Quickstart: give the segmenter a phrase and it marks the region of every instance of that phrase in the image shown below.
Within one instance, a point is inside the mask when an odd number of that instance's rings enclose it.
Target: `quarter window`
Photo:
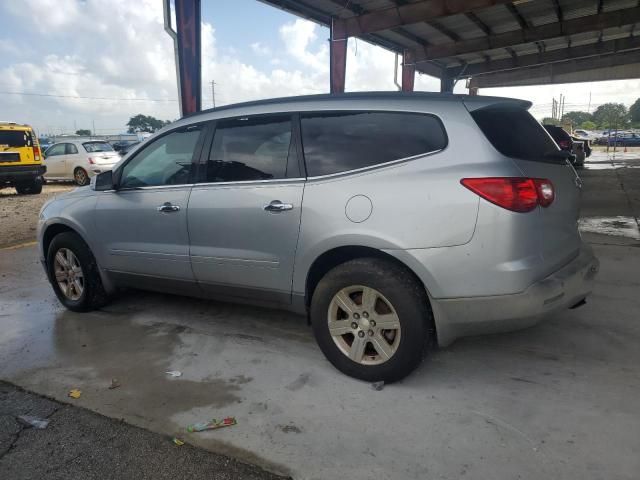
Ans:
[[[290,115],[242,118],[218,122],[216,128],[212,147],[206,165],[206,182],[225,182],[281,179],[287,177],[287,167],[289,158],[293,168],[298,168],[295,153],[295,146],[292,141],[292,124]]]
[[[309,176],[327,175],[371,166],[444,149],[447,142],[446,134],[440,121],[433,115],[413,113],[349,111],[345,112],[324,112],[301,114],[302,141],[306,165]]]
[[[184,131],[175,131],[159,138],[141,150],[124,165],[119,185],[122,188],[134,188],[150,186],[177,185],[189,183],[192,167],[192,161],[201,132],[200,126]]]

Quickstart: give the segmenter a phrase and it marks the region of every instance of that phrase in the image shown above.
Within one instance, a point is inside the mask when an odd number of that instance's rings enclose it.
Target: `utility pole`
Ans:
[[[212,95],[212,102],[214,109],[216,106],[216,101],[215,90],[215,86],[218,84],[213,80],[211,81]]]
[[[95,121],[96,120],[92,119],[92,128],[93,128],[92,132],[92,136],[95,136],[96,135],[95,126]]]
[[[592,93],[590,90],[589,95],[588,109],[587,112],[590,113],[591,99]]]

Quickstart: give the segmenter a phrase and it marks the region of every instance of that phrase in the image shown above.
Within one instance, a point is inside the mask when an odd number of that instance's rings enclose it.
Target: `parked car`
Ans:
[[[584,164],[584,159],[591,154],[591,149],[587,140],[575,138],[570,135],[563,128],[552,125],[542,125],[559,147],[562,150],[569,152],[571,155],[569,158],[572,164],[577,167],[582,167]]]
[[[599,265],[590,248],[582,242],[577,227],[581,182],[563,153],[528,112],[530,102],[492,97],[389,92],[298,97],[252,102],[209,110],[178,120],[144,142],[112,171],[99,174],[90,187],[63,194],[43,206],[38,227],[39,250],[45,271],[59,300],[70,310],[84,312],[103,306],[117,287],[124,286],[283,308],[308,315],[318,344],[332,364],[346,374],[369,381],[395,381],[410,373],[422,360],[424,351],[432,344],[447,345],[458,337],[530,326],[554,312],[585,303]]]
[[[131,147],[131,146],[140,143],[137,141],[118,141],[111,144],[114,150],[120,154],[123,155],[125,151]]]
[[[633,133],[626,133],[620,134],[614,136],[608,137],[604,139],[604,145],[614,146],[615,145],[622,147],[640,146],[640,135]]]
[[[136,146],[140,144],[140,142],[133,142],[135,143],[131,143],[122,149],[119,152],[121,156],[124,156],[134,149]]]
[[[41,194],[43,181],[42,177],[47,168],[42,165],[42,155],[37,138],[31,126],[12,122],[0,122],[0,189],[6,187],[14,187],[18,194]]]
[[[111,169],[121,158],[106,141],[98,141],[66,140],[66,141],[54,144],[45,151],[45,162],[47,166],[47,172],[45,176],[46,180],[72,180],[81,186],[88,185],[92,176]]]

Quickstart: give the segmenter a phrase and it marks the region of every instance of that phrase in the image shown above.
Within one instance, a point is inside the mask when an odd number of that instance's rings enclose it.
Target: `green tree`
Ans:
[[[629,109],[629,113],[630,115],[631,121],[635,123],[640,123],[640,99],[639,97]]]
[[[599,106],[593,114],[593,121],[601,128],[622,128],[626,127],[629,121],[629,113],[625,105],[618,103],[606,103]]]
[[[75,132],[75,134],[79,136],[91,136],[92,134],[91,130],[87,129],[80,129]]]
[[[580,123],[580,128],[584,129],[585,130],[594,130],[598,127],[597,126],[593,121],[586,121],[581,124]]]
[[[560,122],[558,120],[551,117],[544,117],[541,122],[544,125],[554,125],[559,126],[560,124]]]
[[[570,120],[572,125],[574,128],[578,126],[587,121],[592,121],[593,117],[590,113],[581,111],[571,111],[563,115],[563,121]]]
[[[153,133],[161,128],[166,125],[170,123],[169,121],[164,121],[151,116],[144,115],[139,113],[137,116],[131,117],[127,124],[128,129],[128,133],[132,133],[143,132]]]

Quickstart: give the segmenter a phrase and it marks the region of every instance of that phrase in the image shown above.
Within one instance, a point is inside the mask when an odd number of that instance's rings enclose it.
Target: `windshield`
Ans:
[[[103,142],[86,142],[82,144],[86,151],[90,153],[95,152],[112,152],[114,151],[110,144]]]
[[[0,130],[0,146],[4,148],[13,148],[18,147],[33,146],[32,141],[30,133],[28,131],[14,130]]]

